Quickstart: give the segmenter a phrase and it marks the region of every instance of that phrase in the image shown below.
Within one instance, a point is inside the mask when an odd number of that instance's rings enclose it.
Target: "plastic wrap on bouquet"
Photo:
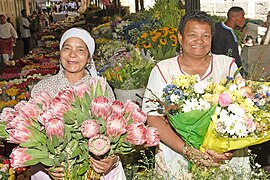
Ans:
[[[208,110],[204,111],[193,110],[185,113],[181,113],[176,115],[169,115],[170,124],[183,139],[187,144],[191,145],[197,149],[199,149],[199,148],[203,142],[206,133],[209,125],[211,121],[211,116],[214,114],[215,110],[215,105]]]
[[[241,149],[250,146],[263,143],[270,140],[270,133],[266,133],[268,134],[265,136],[255,138],[251,137],[237,138],[231,138],[219,137],[216,133],[216,132],[213,120],[212,122],[211,120],[207,133],[205,135],[204,141],[200,148],[201,151],[205,151],[207,149],[216,150],[214,151],[222,153],[225,152],[232,150]]]

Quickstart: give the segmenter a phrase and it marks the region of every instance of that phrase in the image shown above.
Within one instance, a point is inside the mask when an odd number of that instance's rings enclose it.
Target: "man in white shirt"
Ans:
[[[6,20],[6,19],[5,15],[1,14],[0,17],[0,62],[2,58],[4,62],[8,62],[9,60],[9,55],[12,54],[13,49],[13,45],[18,37],[17,33],[12,24],[8,23]]]
[[[30,23],[28,19],[27,18],[26,10],[24,9],[22,10],[21,11],[22,16],[20,29],[21,31],[21,36],[23,41],[24,47],[24,55],[27,55],[29,53],[30,45],[30,36],[31,38],[30,29]]]

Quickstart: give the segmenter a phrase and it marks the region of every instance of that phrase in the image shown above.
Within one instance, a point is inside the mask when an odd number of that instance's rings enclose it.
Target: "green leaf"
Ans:
[[[80,176],[84,174],[88,169],[90,167],[84,166],[83,166],[79,168],[78,171],[78,175]]]
[[[38,164],[40,161],[39,159],[34,158],[32,159],[25,162],[24,161],[24,165],[30,166]]]
[[[58,147],[59,145],[59,138],[55,135],[53,135],[52,138],[52,144],[54,148]]]
[[[77,156],[81,153],[81,149],[77,146],[76,148],[72,153],[70,159],[71,159]]]
[[[40,130],[32,126],[29,126],[28,129],[33,133],[33,137],[39,142],[43,145],[46,145],[46,140],[47,138],[45,134],[44,134],[40,131],[38,131]]]
[[[48,158],[49,154],[48,155],[48,151],[41,151],[37,149],[27,149],[25,152],[34,158],[40,158],[38,159],[43,158]]]
[[[54,166],[54,160],[47,158],[42,158],[44,159],[40,159],[40,161],[43,165],[47,166],[51,166],[49,167]]]
[[[47,144],[46,142],[47,146],[47,147],[50,153],[51,152],[53,154],[55,154],[54,148],[52,144],[50,139],[47,139]]]
[[[10,136],[9,135],[6,130],[6,122],[0,122],[0,137],[4,139],[6,139]]]
[[[117,143],[119,140],[120,136],[121,135],[117,136],[114,138],[112,140],[113,143]]]
[[[35,139],[29,142],[25,142],[20,144],[21,148],[22,147],[28,148],[35,147],[42,145]]]
[[[66,154],[63,152],[62,151],[59,155],[59,159],[60,163],[64,161],[66,158]]]

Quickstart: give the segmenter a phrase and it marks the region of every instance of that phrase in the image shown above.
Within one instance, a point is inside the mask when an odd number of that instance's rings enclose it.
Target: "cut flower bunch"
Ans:
[[[150,30],[142,33],[137,42],[136,47],[143,49],[144,49],[145,52],[149,52],[154,58],[156,60],[161,60],[169,58],[176,56],[177,49],[179,44],[178,42],[177,35],[177,29],[175,28],[167,27],[163,27],[154,30]]]
[[[60,92],[55,98],[51,98],[49,94],[44,91],[34,98],[27,101],[22,101],[13,108],[5,108],[1,114],[1,136],[6,138],[13,143],[20,145],[11,152],[11,164],[14,169],[21,167],[31,166],[40,163],[53,168],[60,166],[64,166],[65,179],[87,179],[87,173],[90,168],[90,156],[105,158],[111,155],[123,154],[127,154],[134,151],[139,146],[154,146],[159,142],[159,138],[157,130],[153,128],[149,128],[145,126],[146,116],[135,103],[128,101],[123,104],[118,101],[111,102],[107,97],[106,84],[106,80],[102,78],[92,78],[90,85],[83,83],[74,88],[68,87]]]
[[[158,102],[163,108],[163,113],[167,114],[170,124],[183,139],[187,144],[203,151],[206,149],[211,149],[221,153],[242,148],[253,145],[262,143],[270,140],[270,116],[268,103],[270,95],[270,87],[265,83],[256,82],[245,80],[240,77],[233,78],[229,77],[222,80],[219,84],[206,81],[199,81],[199,77],[194,75],[182,75],[173,79],[172,83],[163,88],[163,92],[162,99],[160,99],[152,93],[156,97],[151,101]]]
[[[155,64],[152,58],[146,59],[144,59],[138,50],[133,47],[134,48],[129,51],[121,51],[109,59],[112,61],[112,67],[107,69],[103,74],[107,79],[110,85],[112,85],[114,88],[128,90],[143,88],[146,86],[151,71]]]

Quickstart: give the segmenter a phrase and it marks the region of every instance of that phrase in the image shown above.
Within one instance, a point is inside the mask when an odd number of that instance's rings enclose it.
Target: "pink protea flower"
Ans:
[[[72,108],[71,104],[64,99],[57,97],[53,99],[50,103],[50,108],[53,112],[53,113],[55,116],[64,117],[64,113],[71,109]]]
[[[112,113],[114,113],[123,114],[124,112],[124,107],[122,102],[118,100],[115,100],[112,104]]]
[[[111,114],[112,108],[111,104],[110,103],[109,99],[103,96],[99,96],[95,98],[94,98],[91,103],[91,106],[90,104],[92,114],[97,118],[102,117],[105,121],[110,114]]]
[[[11,154],[10,155],[11,160],[10,161],[12,168],[15,169],[21,167],[26,167],[26,165],[24,165],[25,162],[32,159],[32,157],[28,154],[26,152],[27,148],[23,148],[17,147],[13,149]]]
[[[38,105],[31,99],[29,101],[24,104],[24,106],[20,107],[19,111],[18,109],[19,113],[20,114],[26,118],[30,118],[36,120],[38,119],[38,117],[42,112],[42,111]]]
[[[28,101],[21,100],[23,101],[19,101],[14,107],[14,109],[18,111],[23,107],[24,107],[27,102]]]
[[[109,151],[110,147],[110,141],[108,137],[104,135],[99,135],[101,134],[97,135],[89,139],[88,143],[89,151],[94,154],[94,155],[99,156],[103,155]]]
[[[26,121],[17,121],[16,125],[14,124],[15,127],[11,128],[12,129],[7,129],[7,131],[9,134],[9,140],[13,143],[18,144],[26,142],[29,142],[33,136],[32,132],[28,129],[29,125],[24,122]]]
[[[32,124],[32,120],[28,118],[26,118],[22,115],[18,114],[20,115],[15,116],[12,121],[8,121],[6,125],[6,129],[13,129],[17,127],[19,123],[22,123],[26,125],[27,126],[31,126]]]
[[[75,96],[74,98],[75,92],[75,90],[71,87],[69,87],[59,92],[57,97],[58,97],[67,101],[68,102],[74,102],[75,100]]]
[[[129,99],[125,101],[127,102],[124,103],[124,113],[130,114],[134,109],[139,109],[139,106],[135,103],[133,102]]]
[[[152,127],[148,127],[146,133],[146,146],[157,146],[160,141],[159,134],[158,130],[156,128]]]
[[[106,131],[107,135],[112,137],[115,138],[116,136],[124,134],[126,131],[126,129],[125,129],[127,125],[125,120],[123,116],[123,115],[115,113],[113,114],[112,114],[107,118]]]
[[[43,91],[34,96],[34,99],[33,99],[36,104],[38,104],[42,105],[42,109],[45,110],[48,108],[48,105],[50,101],[52,98],[48,92],[47,91]]]
[[[218,100],[219,104],[223,107],[226,107],[230,105],[232,101],[232,100],[229,94],[225,92],[226,93],[223,93],[218,96]]]
[[[90,93],[90,86],[88,84],[84,83],[81,83],[75,87],[75,93],[79,98],[83,98],[85,94],[86,91],[89,95]]]
[[[42,113],[41,114],[38,118],[38,121],[43,125],[45,125],[45,122],[49,121],[48,120],[53,118],[54,117],[53,112],[53,110],[51,109],[49,109],[47,110]]]
[[[133,123],[129,125],[128,125],[126,129],[127,129],[127,135],[125,139],[125,141],[134,145],[141,145],[145,143],[146,141],[146,132],[147,130],[144,124],[142,123]]]
[[[3,109],[1,114],[0,115],[0,122],[8,122],[12,120],[13,120],[14,116],[15,117],[14,115],[15,111],[14,109],[10,107],[7,107]]]
[[[134,120],[131,122],[136,123],[134,122],[139,123],[145,123],[147,119],[147,116],[142,110],[138,109],[134,109],[129,115],[127,119],[127,121],[131,119]]]
[[[99,132],[99,124],[94,120],[85,120],[82,124],[81,128],[81,132],[84,137],[90,138],[98,134]]]
[[[45,127],[46,133],[49,138],[52,138],[53,135],[57,136],[58,138],[62,138],[64,135],[64,120],[62,118],[56,117],[52,117],[54,118],[50,119],[46,122],[45,123]]]

